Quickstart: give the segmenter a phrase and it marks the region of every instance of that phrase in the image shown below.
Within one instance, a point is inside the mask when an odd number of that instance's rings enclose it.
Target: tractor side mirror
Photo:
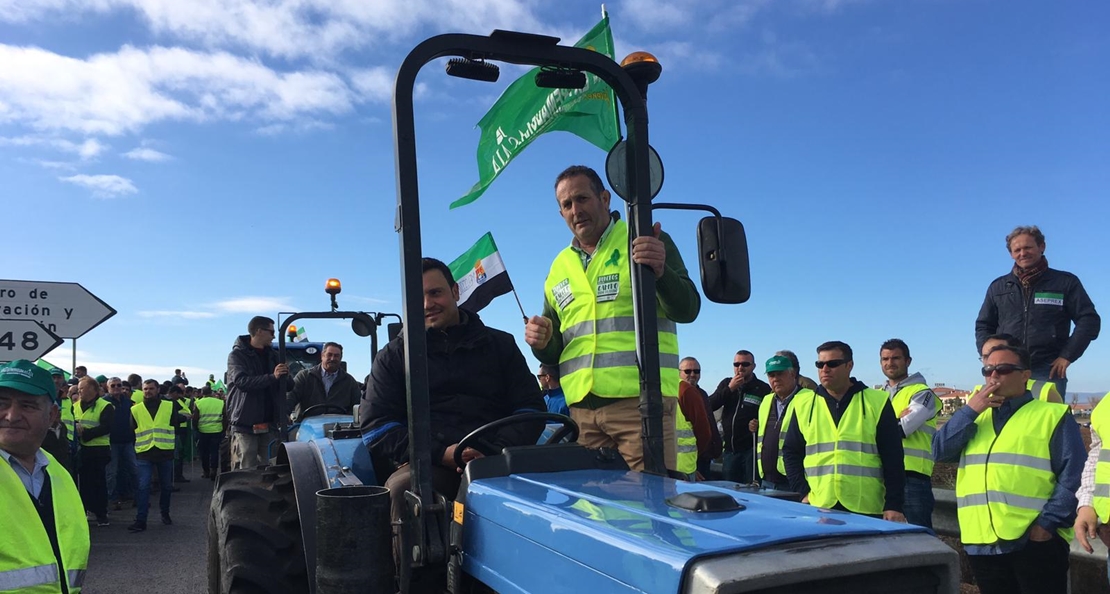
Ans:
[[[351,326],[355,334],[361,337],[367,337],[375,332],[377,325],[369,315],[361,314],[352,318]]]
[[[751,291],[750,273],[746,235],[741,221],[726,217],[705,217],[698,222],[697,235],[702,286],[705,296],[713,302],[731,304],[745,303],[750,297]]]
[[[402,323],[398,322],[387,324],[387,330],[388,340],[391,341],[401,335],[402,329]]]

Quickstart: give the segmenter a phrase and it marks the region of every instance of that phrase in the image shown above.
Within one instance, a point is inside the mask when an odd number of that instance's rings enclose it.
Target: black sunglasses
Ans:
[[[997,373],[1004,376],[1016,371],[1024,371],[1028,369],[1019,365],[1009,364],[1000,364],[996,365],[990,365],[982,367],[981,372],[983,377],[988,377],[993,373]]]
[[[701,373],[701,369],[685,369],[687,370],[682,370],[683,373],[687,375],[695,374],[699,374]]]
[[[743,362],[735,362],[733,363],[734,367],[740,367],[745,368],[750,367],[754,365],[754,363],[745,361],[741,361]]]
[[[827,361],[816,361],[815,364],[816,368],[820,370],[827,366],[831,369],[834,369],[849,362],[849,360],[843,359],[834,359]]]

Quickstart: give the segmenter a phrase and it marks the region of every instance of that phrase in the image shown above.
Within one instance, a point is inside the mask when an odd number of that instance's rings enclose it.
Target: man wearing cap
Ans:
[[[782,355],[775,355],[765,362],[765,372],[772,390],[772,397],[764,398],[759,407],[757,418],[749,421],[749,430],[757,436],[757,468],[763,488],[789,491],[790,487],[781,452],[784,435],[783,428],[788,427],[793,415],[793,401],[800,392],[803,398],[809,397],[813,392],[800,386],[798,382],[798,374],[790,358]]]
[[[106,398],[113,406],[114,414],[110,437],[111,459],[106,471],[109,498],[116,510],[121,509],[123,500],[132,500],[137,489],[137,465],[135,450],[135,434],[131,424],[131,409],[132,405],[130,393],[123,390],[123,381],[117,377],[110,377],[107,383],[108,391]]]
[[[784,466],[793,491],[803,494],[803,501],[819,508],[843,510],[899,522],[906,522],[903,510],[905,479],[901,430],[886,393],[870,388],[850,375],[854,365],[851,347],[842,341],[828,341],[817,348],[817,366],[820,385],[815,392],[794,398],[792,417],[782,447]]]
[[[0,515],[0,592],[59,592],[72,594],[80,592],[87,566],[90,542],[88,525],[82,511],[82,502],[71,476],[52,456],[41,449],[41,443],[50,427],[59,419],[59,409],[54,398],[58,392],[48,372],[25,360],[19,360],[0,367],[0,474],[0,501],[4,501],[4,513]]]
[[[111,458],[110,437],[114,419],[114,406],[107,400],[100,398],[99,386],[94,379],[87,376],[79,380],[78,387],[80,399],[74,406],[77,437],[81,445],[81,455],[78,473],[81,494],[87,510],[95,514],[98,526],[108,526],[106,468]]]

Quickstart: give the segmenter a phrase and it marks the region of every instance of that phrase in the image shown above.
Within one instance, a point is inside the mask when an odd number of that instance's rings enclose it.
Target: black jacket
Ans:
[[[1018,278],[1012,273],[997,278],[989,286],[975,325],[976,343],[979,353],[988,336],[998,333],[1007,333],[1019,338],[1030,352],[1033,367],[1049,366],[1059,356],[1072,363],[1081,357],[1091,341],[1097,338],[1100,331],[1101,321],[1091,300],[1077,277],[1071,273],[1048,268],[1036,281],[1029,291],[1024,290]],[[1075,325],[1074,332],[1070,331],[1072,321]]]
[[[723,379],[719,384],[716,390],[709,398],[711,412],[724,407],[722,418],[722,439],[725,452],[750,452],[752,448],[752,434],[748,427],[749,422],[758,417],[758,409],[763,397],[771,393],[769,385],[753,375],[749,381],[735,390],[729,390],[730,377]]]
[[[535,378],[511,335],[485,326],[476,314],[460,311],[461,323],[446,330],[427,330],[432,464],[439,464],[446,449],[480,426],[520,411],[545,411],[546,407]],[[363,435],[379,472],[391,471],[409,460],[405,371],[402,338],[393,339],[376,357],[360,410],[360,421]],[[510,425],[500,430],[490,442],[497,447],[535,444],[544,429],[544,423]]]
[[[359,385],[353,376],[341,369],[329,392],[326,392],[320,364],[299,372],[294,380],[292,389],[287,395],[287,410],[293,411],[295,407],[299,419],[300,412],[314,405],[323,404],[335,405],[338,409],[328,410],[316,409],[315,414],[335,413],[339,409],[344,409],[349,414],[355,404],[359,404],[362,394]]]
[[[260,353],[250,345],[250,335],[241,335],[236,340],[228,357],[227,370],[227,396],[226,403],[228,424],[235,430],[249,431],[252,425],[262,423],[277,423],[277,413],[284,399],[279,386],[279,380],[273,376],[274,369],[278,363],[278,356],[269,345]]]
[[[885,493],[884,510],[903,512],[905,479],[903,437],[900,424],[888,399],[876,423],[876,445],[881,462]],[[805,495],[810,491],[804,468],[804,461],[807,442],[799,427],[798,418],[794,415],[783,439],[782,455],[785,469],[792,490]],[[823,386],[818,386],[816,391],[819,406],[824,402],[837,425],[854,396],[866,388],[864,384],[853,378],[853,383],[845,395],[838,401],[830,396]]]

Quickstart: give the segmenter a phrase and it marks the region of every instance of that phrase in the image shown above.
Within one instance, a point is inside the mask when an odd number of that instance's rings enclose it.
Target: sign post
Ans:
[[[35,320],[58,337],[66,339],[77,339],[118,312],[77,283],[0,280],[0,319],[21,320]]]
[[[34,320],[22,320],[0,319],[0,362],[8,362],[21,359],[35,361],[63,343],[62,339],[39,322]]]

